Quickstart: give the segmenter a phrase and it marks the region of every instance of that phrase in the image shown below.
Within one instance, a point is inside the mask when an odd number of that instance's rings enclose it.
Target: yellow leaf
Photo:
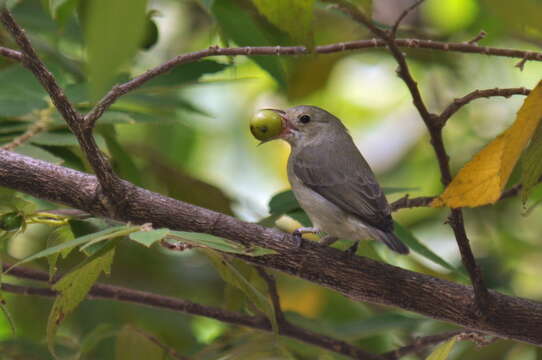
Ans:
[[[507,181],[521,154],[533,135],[542,117],[542,80],[526,99],[517,114],[516,120],[507,130],[492,141],[477,154],[463,167],[441,195],[431,202],[430,206],[435,207],[447,206],[452,208],[465,207],[474,207],[493,203],[498,200]]]
[[[458,337],[454,335],[451,339],[435,348],[431,354],[425,359],[427,360],[447,360],[449,355],[453,348],[456,342]]]

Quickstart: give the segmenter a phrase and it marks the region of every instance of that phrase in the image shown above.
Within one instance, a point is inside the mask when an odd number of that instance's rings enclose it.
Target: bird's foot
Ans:
[[[294,239],[294,244],[296,248],[300,248],[302,245],[303,240],[302,235],[302,233],[298,230],[300,229],[296,229],[292,234]]]
[[[292,233],[296,247],[299,248],[302,246],[303,241],[302,234],[307,233],[316,233],[320,232],[320,229],[312,227],[302,227],[293,231],[293,233]]]
[[[359,245],[359,241],[356,241],[354,244],[345,251],[349,256],[355,256],[356,253],[358,249]]]

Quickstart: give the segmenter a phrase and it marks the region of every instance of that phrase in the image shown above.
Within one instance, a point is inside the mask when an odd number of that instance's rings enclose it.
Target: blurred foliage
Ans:
[[[187,202],[288,231],[310,222],[288,191],[285,169],[288,147],[278,142],[259,147],[248,131],[248,120],[257,109],[306,104],[322,106],[342,119],[380,179],[391,201],[403,196],[434,196],[442,191],[437,163],[421,120],[413,108],[406,87],[395,75],[396,64],[383,48],[363,51],[298,57],[260,56],[234,57],[219,56],[180,66],[119,99],[97,123],[96,140],[121,176],[138,185]],[[54,214],[57,205],[0,187],[0,246],[3,261],[12,264],[25,259],[25,265],[65,275],[55,286],[63,293],[57,300],[2,293],[9,316],[0,318],[0,352],[5,359],[51,359],[45,338],[61,359],[165,359],[168,355],[152,338],[193,359],[343,359],[339,355],[290,339],[204,318],[111,301],[81,301],[92,282],[111,267],[111,276],[99,280],[250,314],[261,313],[274,320],[265,284],[253,267],[216,253],[213,249],[256,256],[266,253],[266,249],[247,249],[217,237],[124,225],[97,218],[77,219]],[[203,49],[216,44],[235,46],[318,45],[373,37],[365,29],[320,1],[210,0],[103,1],[79,0],[4,1],[30,36],[35,48],[79,111],[86,113],[112,84],[125,81],[181,53]],[[539,177],[540,129],[510,178],[508,188],[523,180],[532,188],[524,194],[525,206],[519,198],[465,211],[467,230],[489,287],[503,292],[542,301],[539,264],[542,258],[540,238],[542,188],[532,183]],[[386,352],[422,336],[454,329],[451,325],[399,310],[355,302],[313,284],[275,273],[286,317],[295,324],[354,343],[372,352]],[[483,29],[489,34],[479,42],[489,46],[541,51],[540,3],[533,0],[428,0],[404,21],[397,35],[448,41],[469,41]],[[39,122],[39,132],[13,151],[87,172],[91,170],[76,141],[32,74],[11,60],[0,57],[0,146],[12,143]],[[438,113],[454,99],[475,89],[524,86],[532,89],[540,79],[542,64],[528,61],[522,71],[514,65],[520,60],[417,49],[405,49],[411,69],[431,110]],[[420,208],[397,211],[398,233],[412,247],[414,254],[400,258],[375,242],[363,242],[358,253],[408,269],[459,282],[467,282],[452,232],[445,224],[446,209]],[[446,125],[445,138],[454,173],[512,123],[523,98],[477,100],[459,111]],[[541,352],[532,346],[501,340],[481,349],[455,338],[437,348],[410,355],[406,359],[442,358],[457,359],[537,359]],[[412,1],[352,0],[386,29]],[[158,244],[187,242],[193,249],[173,252]],[[0,46],[17,48],[7,33],[1,29]],[[21,285],[32,283],[3,274],[2,280]],[[347,248],[348,240],[332,246]]]

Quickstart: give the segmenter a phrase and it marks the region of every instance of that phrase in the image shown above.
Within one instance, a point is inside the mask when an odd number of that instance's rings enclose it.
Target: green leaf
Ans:
[[[302,225],[306,227],[311,227],[312,223],[310,219],[304,210],[300,209],[299,210],[293,211],[286,213],[286,215],[292,218],[297,221]]]
[[[46,108],[48,103],[46,101],[47,95],[31,72],[21,66],[12,66],[0,71],[0,83],[4,85],[0,87],[0,116],[15,117],[30,113],[34,110]]]
[[[16,329],[15,324],[13,318],[8,310],[6,306],[6,303],[1,293],[0,294],[0,308],[4,316],[8,323],[13,335],[17,334],[16,333]]]
[[[271,322],[275,332],[278,329],[276,321],[276,317],[274,309],[270,300],[264,293],[267,293],[267,286],[263,279],[259,276],[255,267],[239,260],[235,259],[229,260],[224,256],[211,251],[204,251],[210,259],[224,281],[242,291],[253,304],[266,315]]]
[[[144,246],[149,247],[153,245],[154,243],[163,239],[169,234],[170,230],[166,228],[162,228],[154,230],[146,231],[140,231],[131,233],[129,236],[130,239]]]
[[[87,255],[91,255],[95,253],[99,249],[104,245],[96,247],[97,244],[105,241],[106,240],[110,240],[115,238],[120,237],[126,236],[140,229],[140,226],[132,226],[130,227],[126,227],[110,234],[102,236],[96,237],[80,247],[80,251],[86,251]]]
[[[41,251],[26,258],[16,263],[11,267],[15,267],[25,263],[55,254],[80,245],[87,244],[91,242],[95,243],[99,241],[105,240],[127,235],[131,232],[139,230],[139,226],[116,226],[94,233],[79,237],[73,240],[59,244]]]
[[[45,132],[38,134],[30,139],[31,143],[39,145],[52,146],[79,146],[79,143],[76,138],[73,134],[68,132],[60,133]],[[97,134],[95,137],[96,142],[99,147],[103,147],[105,143],[104,139],[101,135]]]
[[[36,212],[37,206],[33,201],[28,200],[24,198],[19,195],[17,195],[13,197],[9,203],[9,205],[16,209],[19,212],[26,216],[32,214]]]
[[[85,35],[88,57],[87,63],[91,89],[91,95],[93,99],[97,99],[104,94],[111,85],[122,66],[126,65],[136,53],[142,41],[145,29],[147,0],[94,0],[85,2],[87,7],[84,11]]]
[[[117,335],[118,331],[115,327],[109,324],[100,324],[87,334],[83,337],[78,353],[78,357],[75,359],[84,359],[83,354],[84,355],[90,352],[103,340]]]
[[[407,229],[398,223],[394,221],[395,233],[411,250],[439,265],[447,269],[453,271],[457,270],[451,265],[443,259],[428,248],[422,243]]]
[[[88,292],[99,277],[101,273],[109,274],[115,251],[114,245],[110,246],[97,253],[92,257],[87,259],[83,264],[65,276],[51,287],[59,292],[52,307],[48,320],[47,329],[47,341],[49,350],[54,357],[57,358],[54,349],[54,338],[57,328],[63,321],[79,304],[86,297]]]
[[[285,214],[291,211],[298,210],[301,208],[293,193],[291,190],[287,190],[274,195],[271,199],[269,203],[269,213],[275,215],[275,214],[280,215]]]
[[[176,231],[170,231],[168,236],[180,241],[195,245],[196,246],[204,247],[217,250],[224,252],[238,254],[253,256],[259,256],[272,254],[276,254],[276,251],[255,246],[247,248],[242,245],[229,241],[225,239],[204,233],[200,233]]]
[[[521,182],[522,183],[521,198],[524,204],[526,202],[530,192],[533,187],[538,184],[539,180],[542,175],[542,161],[539,160],[542,158],[542,125],[539,124],[531,140],[529,145],[523,154]]]
[[[134,157],[130,155],[118,141],[116,133],[115,127],[111,125],[104,125],[100,120],[99,132],[102,134],[112,159],[112,164],[116,173],[121,177],[139,186],[143,186],[141,174],[134,161]]]
[[[427,360],[444,360],[448,359],[448,357],[454,346],[457,340],[457,336],[455,336],[451,338],[451,339],[444,343],[439,345],[433,351],[426,359]]]
[[[162,360],[167,358],[163,349],[140,332],[130,326],[126,326],[118,333],[115,348],[115,360],[135,359],[156,360]]]
[[[214,0],[212,7],[212,12],[225,35],[236,43],[241,46],[253,46],[278,45],[277,39],[272,39],[273,37],[261,24],[257,22],[243,9],[237,5],[236,1],[232,0]],[[275,56],[249,56],[252,60],[271,75],[281,87],[286,87],[285,70],[279,58]]]
[[[151,80],[144,85],[144,87],[158,87],[177,86],[196,81],[206,74],[216,73],[222,71],[229,66],[212,60],[202,60],[200,61],[184,64],[176,67],[167,73],[157,77]]]
[[[72,15],[74,13],[79,1],[80,0],[46,0],[48,3],[48,9],[50,14],[52,18],[56,20],[62,25],[64,24],[71,14]]]
[[[373,1],[371,0],[351,0],[351,2],[359,6],[363,12],[371,18],[372,16]]]
[[[71,241],[74,239],[74,235],[69,224],[68,224],[57,227],[49,234],[47,241],[47,248],[53,247],[57,245]],[[66,258],[73,248],[74,247],[69,247],[59,252],[49,255],[47,258],[49,265],[49,278],[52,280],[57,271],[57,262],[59,255],[63,258]]]
[[[304,226],[312,226],[312,223],[309,218],[305,212],[300,206],[291,190],[287,190],[273,196],[269,203],[269,211],[271,215],[275,216],[286,215],[292,218],[300,223]]]
[[[47,132],[45,133],[41,133],[34,136],[30,139],[30,142],[40,145],[53,146],[80,146],[75,136],[71,133],[66,132],[64,133],[55,133]]]
[[[259,11],[262,14],[273,24],[278,28],[289,34],[296,43],[305,45],[309,48],[313,48],[313,10],[314,0],[252,0]]]
[[[63,164],[64,160],[41,148],[33,145],[28,144],[24,144],[17,147],[14,151],[19,154],[24,155],[51,163],[56,164]]]

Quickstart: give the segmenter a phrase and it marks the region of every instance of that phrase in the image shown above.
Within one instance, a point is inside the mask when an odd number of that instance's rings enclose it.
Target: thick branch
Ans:
[[[199,304],[185,300],[122,287],[102,284],[95,284],[88,294],[88,299],[104,299],[132,303],[151,307],[213,318],[223,322],[239,325],[271,332],[273,331],[270,323],[266,318],[247,315],[209,306]],[[289,323],[284,323],[279,329],[280,334],[332,351],[357,359],[382,360],[380,356],[369,353],[357,347],[342,341],[304,329]],[[23,286],[3,283],[0,288],[4,291],[25,295],[32,295],[50,297],[56,296],[57,292],[49,288]],[[10,270],[9,275],[36,281],[48,282],[50,276],[45,272],[21,267],[17,267]],[[2,269],[6,270],[11,266],[4,264]]]
[[[483,320],[475,315],[476,308],[472,304],[473,293],[472,288],[374,261],[368,258],[347,256],[339,250],[306,241],[301,249],[296,248],[295,242],[290,235],[254,224],[241,221],[232,217],[166,197],[135,186],[134,190],[122,212],[116,214],[115,219],[136,224],[151,223],[155,226],[187,231],[204,232],[245,244],[251,244],[272,249],[281,254],[256,257],[242,257],[245,261],[281,271],[332,289],[354,300],[393,306],[425,315],[429,317],[454,323],[466,328],[535,344],[542,345],[542,304],[524,299],[505,295],[491,290],[492,301],[488,310],[489,316]],[[96,196],[97,179],[93,176],[0,149],[0,186],[5,186],[40,198],[74,207],[98,216],[109,216]]]

